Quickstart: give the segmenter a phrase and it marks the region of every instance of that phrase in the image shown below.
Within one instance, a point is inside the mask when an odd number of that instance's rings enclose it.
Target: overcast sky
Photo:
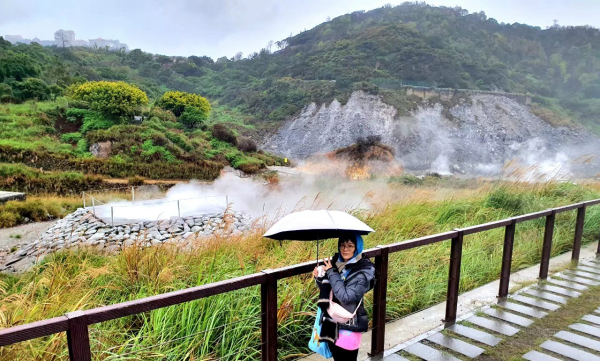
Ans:
[[[216,58],[224,55],[230,57],[240,50],[246,54],[262,49],[269,40],[277,41],[315,26],[330,18],[359,10],[368,10],[380,7],[387,3],[396,5],[404,1],[382,0],[158,0],[106,0],[102,1],[78,0],[0,0],[0,35],[21,35],[26,38],[53,39],[53,32],[59,28],[75,31],[77,39],[88,39],[100,37],[107,39],[116,39],[128,44],[131,49],[138,48],[148,52],[171,55],[207,55]],[[556,18],[561,25],[590,25],[600,28],[600,0],[430,0],[429,4],[463,7],[471,12],[482,11],[501,22],[518,22],[547,28]]]

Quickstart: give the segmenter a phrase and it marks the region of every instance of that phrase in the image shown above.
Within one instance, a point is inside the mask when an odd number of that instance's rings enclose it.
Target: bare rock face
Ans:
[[[407,116],[398,116],[395,108],[384,103],[380,97],[358,91],[353,93],[345,106],[334,100],[331,104],[318,106],[313,103],[304,108],[301,114],[282,125],[279,130],[263,143],[263,149],[294,159],[305,159],[315,154],[324,153],[356,143],[357,138],[375,135],[380,136],[383,143],[394,148],[396,157],[408,171],[435,171],[441,173],[467,173],[473,175],[490,175],[500,173],[507,162],[515,160],[525,166],[541,164],[551,172],[555,164],[568,162],[584,155],[598,154],[600,149],[600,139],[582,128],[554,127],[530,112],[527,106],[500,95],[481,94],[459,99],[451,103],[423,105]],[[599,156],[595,162],[578,165],[581,175],[600,171]]]
[[[352,94],[346,105],[341,105],[336,99],[328,106],[324,104],[319,107],[314,103],[307,106],[300,115],[283,125],[278,132],[268,139],[263,148],[268,151],[281,154],[291,158],[304,158],[317,153],[326,153],[355,143],[358,137],[366,137],[370,135],[382,135],[382,139],[386,140],[384,134],[388,134],[394,125],[397,112],[395,108],[382,102],[379,97],[367,94],[361,91],[357,91]]]
[[[104,142],[100,142],[92,144],[89,149],[90,151],[95,157],[105,159],[109,158],[111,154],[112,150],[112,142],[110,141],[106,141]]]

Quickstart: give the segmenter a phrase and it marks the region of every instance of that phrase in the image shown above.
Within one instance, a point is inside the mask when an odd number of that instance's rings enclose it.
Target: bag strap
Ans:
[[[357,311],[361,304],[363,299],[361,297],[361,299],[355,310],[352,314],[353,318],[355,316]],[[333,301],[333,292],[331,289],[329,299],[330,303],[336,303],[334,302]]]

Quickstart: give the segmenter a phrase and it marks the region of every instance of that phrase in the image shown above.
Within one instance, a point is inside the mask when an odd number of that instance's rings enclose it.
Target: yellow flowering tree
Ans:
[[[98,111],[106,115],[111,116],[131,115],[142,106],[147,105],[149,101],[145,92],[133,85],[123,82],[94,81],[81,84],[75,84],[67,89],[67,95],[74,99],[87,102],[92,110]]]
[[[156,105],[163,109],[169,110],[179,117],[185,112],[187,107],[193,107],[194,114],[203,120],[207,120],[210,113],[211,106],[207,99],[200,95],[178,91],[167,91],[162,97],[158,99]]]

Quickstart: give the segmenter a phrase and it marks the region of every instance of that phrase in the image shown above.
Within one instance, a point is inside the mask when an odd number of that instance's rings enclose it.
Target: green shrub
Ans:
[[[219,123],[212,125],[211,133],[213,137],[219,140],[235,145],[237,144],[237,138],[233,131],[227,127],[223,124]]]
[[[87,140],[88,139],[82,138],[77,141],[76,149],[77,153],[81,154],[82,155],[91,153],[89,151],[89,144]]]
[[[193,106],[187,106],[184,111],[181,115],[179,119],[182,123],[188,127],[193,128],[201,127],[207,119],[207,115],[205,111]]]
[[[192,151],[194,148],[186,141],[185,137],[181,134],[169,131],[168,130],[165,134],[165,135],[169,140],[184,150],[188,152]]]
[[[172,153],[167,150],[163,146],[155,145],[152,140],[146,140],[141,147],[142,150],[141,155],[146,161],[150,161],[165,160],[169,162],[175,162],[176,160]]]
[[[82,139],[82,134],[78,132],[74,132],[70,133],[66,133],[61,135],[61,141],[66,143],[75,144],[80,140]]]
[[[258,148],[257,143],[253,140],[249,138],[245,137],[240,137],[238,138],[237,139],[237,145],[238,149],[244,152],[256,152]]]
[[[100,113],[92,110],[84,109],[73,108],[69,108],[66,112],[67,120],[74,123],[81,123],[80,131],[81,135],[94,130],[108,129],[114,125],[118,124],[118,121],[113,120],[106,117]]]
[[[140,186],[145,184],[145,180],[143,177],[135,176],[133,177],[129,177],[128,180],[128,185],[133,186]]]
[[[50,90],[47,84],[43,80],[36,78],[27,78],[22,82],[18,82],[14,84],[15,94],[16,98],[22,101],[33,99],[39,100],[41,101],[49,99],[50,95]]]
[[[165,110],[159,107],[153,107],[150,111],[148,115],[148,118],[156,117],[162,121],[167,122],[176,122],[176,118],[174,114],[169,110]]]
[[[25,201],[10,201],[3,205],[0,205],[0,228],[4,228],[13,227],[26,222],[40,222],[52,219],[60,218],[81,206],[81,200],[77,199],[59,198],[52,197],[47,199],[29,199]],[[14,238],[20,238],[20,234],[19,236]]]

